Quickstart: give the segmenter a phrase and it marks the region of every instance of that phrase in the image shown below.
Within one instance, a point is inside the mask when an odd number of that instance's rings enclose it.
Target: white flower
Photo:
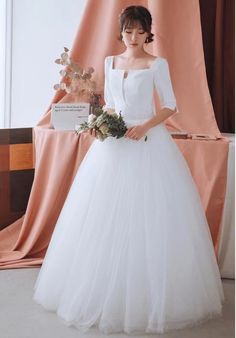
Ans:
[[[89,114],[88,119],[88,123],[92,122],[92,120],[97,116],[93,114]]]

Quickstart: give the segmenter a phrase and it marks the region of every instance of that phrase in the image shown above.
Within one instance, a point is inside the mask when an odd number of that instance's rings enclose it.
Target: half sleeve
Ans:
[[[174,110],[175,108],[175,113],[179,113],[174,92],[172,86],[172,84],[170,76],[169,68],[167,60],[163,58],[161,58],[157,64],[157,65],[154,70],[154,84],[160,100],[161,108],[161,109],[166,107],[167,108]]]
[[[115,106],[111,91],[110,87],[109,78],[109,57],[106,57],[104,61],[104,97],[105,104],[103,107],[103,109],[109,109],[107,108],[114,109],[115,109]]]

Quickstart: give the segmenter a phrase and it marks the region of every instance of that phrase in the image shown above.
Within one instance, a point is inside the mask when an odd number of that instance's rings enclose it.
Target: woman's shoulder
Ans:
[[[113,58],[113,56],[111,55],[107,55],[109,56],[105,56],[104,61],[105,66],[107,67],[112,66]]]
[[[168,62],[166,58],[158,56],[159,57],[155,57],[155,58],[152,62],[151,68],[155,68],[153,69],[157,68],[159,69],[160,68],[167,68],[168,66]]]
[[[110,68],[112,65],[112,56],[110,55],[106,56],[105,55],[104,61],[104,65],[106,69]]]
[[[166,62],[166,59],[162,57],[158,56],[150,55],[149,61],[148,63],[150,68],[153,68],[158,67]]]
[[[113,55],[107,55],[109,56],[105,56],[104,60],[107,61],[111,60],[113,57]]]

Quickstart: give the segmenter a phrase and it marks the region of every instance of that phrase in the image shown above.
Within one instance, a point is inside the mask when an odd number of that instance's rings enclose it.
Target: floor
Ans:
[[[47,312],[39,305],[32,300],[33,288],[35,282],[40,268],[22,268],[18,269],[0,270],[0,338],[78,338],[82,337],[89,338],[97,337],[116,338],[130,337],[126,334],[118,334],[106,335],[95,329],[90,330],[90,332],[84,333],[79,331],[75,328],[64,325],[59,317],[53,312]],[[158,337],[165,338],[231,338],[235,337],[234,330],[234,321],[235,317],[234,312],[234,280],[227,279],[223,279],[223,283],[226,300],[224,304],[223,315],[221,318],[215,319],[200,325],[193,329],[177,330],[164,334],[138,335],[139,338],[147,337],[152,338]]]

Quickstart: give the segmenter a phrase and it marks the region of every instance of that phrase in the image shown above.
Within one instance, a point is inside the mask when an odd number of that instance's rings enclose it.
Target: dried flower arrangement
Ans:
[[[64,47],[64,52],[60,56],[60,58],[56,59],[55,63],[65,66],[66,67],[59,72],[62,77],[62,79],[60,83],[54,85],[54,90],[64,90],[67,94],[71,94],[75,102],[79,102],[83,101],[91,103],[94,106],[98,106],[100,101],[101,95],[97,93],[97,87],[96,83],[92,78],[92,74],[94,71],[94,67],[88,67],[84,69],[68,55],[69,49],[66,47]]]

